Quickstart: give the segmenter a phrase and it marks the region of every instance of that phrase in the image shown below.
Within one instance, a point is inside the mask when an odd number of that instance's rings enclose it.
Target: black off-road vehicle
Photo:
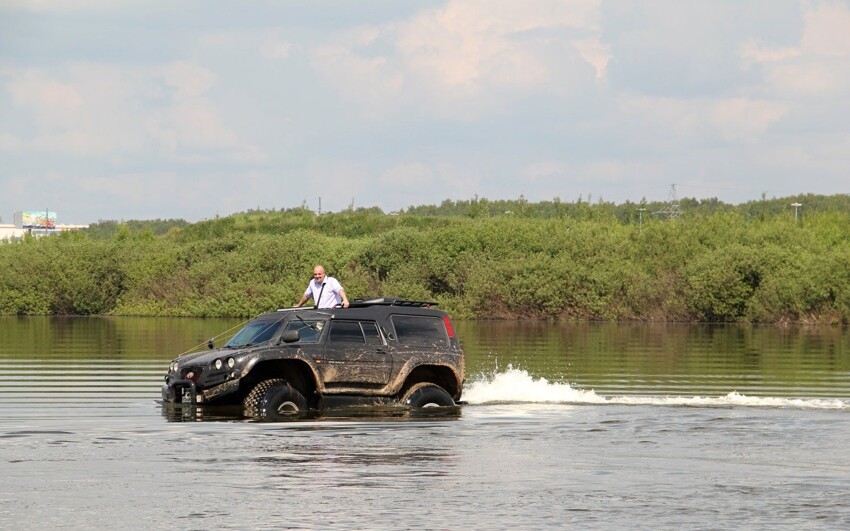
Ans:
[[[461,396],[464,377],[464,356],[447,312],[431,308],[435,304],[394,298],[377,298],[368,300],[355,300],[345,309],[288,308],[254,318],[221,348],[215,348],[211,340],[209,350],[180,356],[171,363],[162,391],[163,402],[199,405],[242,405],[248,417],[275,418],[323,408],[334,399],[350,399],[356,402],[397,402],[410,407],[453,406]]]

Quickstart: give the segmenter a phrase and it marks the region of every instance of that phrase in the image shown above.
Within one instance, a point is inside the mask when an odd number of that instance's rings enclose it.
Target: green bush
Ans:
[[[94,231],[0,243],[0,314],[108,314],[135,315],[248,316],[294,304],[301,296],[317,263],[342,282],[350,299],[383,295],[435,301],[458,317],[847,323],[850,310],[850,206],[844,195],[831,198],[808,196],[799,200],[810,206],[797,222],[780,200],[732,207],[713,200],[682,202],[690,208],[681,219],[666,221],[647,213],[639,225],[634,204],[497,201],[446,202],[436,207],[416,207],[396,215],[386,215],[377,209],[360,209],[319,216],[303,208],[277,212],[250,212],[193,224],[178,221],[99,223]]]

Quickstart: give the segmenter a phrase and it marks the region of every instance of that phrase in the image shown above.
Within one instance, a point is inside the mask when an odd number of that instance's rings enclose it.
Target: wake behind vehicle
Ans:
[[[246,416],[261,418],[276,418],[324,408],[327,402],[337,399],[356,401],[395,402],[409,407],[454,406],[461,396],[464,377],[464,356],[448,313],[432,308],[435,303],[388,298],[352,301],[349,308],[324,309],[289,308],[258,316],[250,321],[222,347],[184,355],[171,362],[162,391],[165,404],[215,405],[241,405]]]

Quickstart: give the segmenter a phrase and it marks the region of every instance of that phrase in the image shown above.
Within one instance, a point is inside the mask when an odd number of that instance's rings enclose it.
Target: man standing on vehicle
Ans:
[[[349,308],[349,302],[342,286],[335,278],[326,276],[324,267],[320,265],[315,265],[313,272],[313,277],[303,295],[295,307],[299,307],[311,297],[314,299],[316,308],[334,308],[341,304],[343,308]]]

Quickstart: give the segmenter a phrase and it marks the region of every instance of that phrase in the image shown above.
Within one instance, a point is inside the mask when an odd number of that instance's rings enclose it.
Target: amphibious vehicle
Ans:
[[[209,350],[181,356],[171,362],[161,393],[165,404],[222,405],[242,405],[246,416],[264,418],[298,415],[309,410],[322,410],[330,401],[348,399],[355,402],[395,403],[414,408],[434,406],[453,407],[461,396],[464,377],[464,355],[448,313],[434,308],[437,303],[391,298],[353,300],[348,308],[321,309],[311,308],[288,308],[261,315],[251,320],[225,344],[218,349],[210,339]]]

